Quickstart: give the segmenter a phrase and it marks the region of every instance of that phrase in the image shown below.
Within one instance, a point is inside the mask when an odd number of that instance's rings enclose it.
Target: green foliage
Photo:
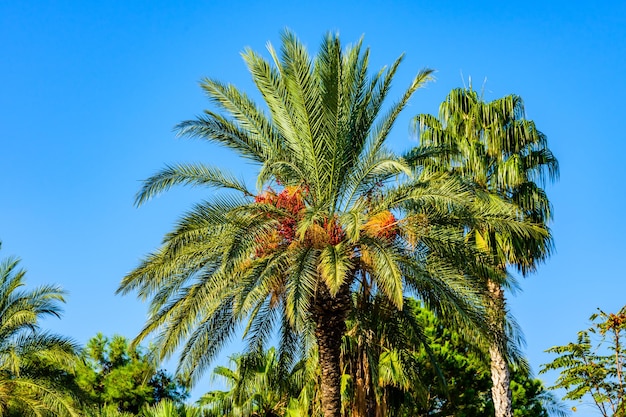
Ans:
[[[157,369],[154,361],[150,354],[137,347],[130,347],[126,339],[121,336],[114,336],[110,339],[100,334],[88,341],[81,354],[82,362],[76,369],[76,383],[82,390],[88,402],[98,407],[102,407],[122,412],[138,413],[143,406],[154,404],[164,399],[168,399],[180,402],[186,398],[187,392],[178,382],[161,370]]]
[[[153,405],[144,405],[138,414],[119,411],[110,407],[94,407],[84,410],[84,417],[199,417],[203,416],[201,408],[166,399],[165,399]]]
[[[342,380],[343,416],[361,416],[372,415],[394,417],[433,416],[480,417],[494,415],[488,355],[472,342],[447,326],[431,312],[412,299],[406,299],[403,311],[384,307],[380,299],[373,303],[366,330],[360,321],[360,329],[351,317],[342,349],[342,367],[346,372]],[[262,353],[235,355],[231,358],[232,367],[216,367],[213,375],[226,381],[229,390],[208,392],[199,401],[209,416],[231,416],[300,417],[321,415],[319,396],[320,387],[319,370],[311,369],[310,364],[318,366],[316,357],[289,370],[280,369],[275,349]],[[512,372],[513,417],[532,417],[565,416],[564,408],[541,383],[522,368],[517,368]],[[367,388],[367,379],[374,381],[373,386]],[[368,343],[358,343],[364,337],[369,337]]]
[[[409,389],[399,389],[390,385],[386,392],[389,416],[442,416],[453,415],[457,417],[480,417],[495,414],[491,394],[491,380],[488,354],[472,341],[468,340],[418,304],[414,303],[411,307],[415,321],[423,328],[422,347],[415,352],[411,362],[404,362],[405,370],[413,372]],[[546,417],[550,415],[565,416],[562,407],[543,386],[539,380],[532,378],[528,372],[521,367],[513,370],[511,385],[513,394],[512,405],[515,417]]]
[[[550,254],[553,239],[548,232],[547,223],[551,217],[551,205],[541,185],[558,178],[559,172],[558,162],[548,147],[547,137],[539,131],[532,120],[526,119],[523,101],[518,95],[509,95],[487,103],[472,87],[452,90],[441,104],[438,118],[424,114],[414,117],[414,129],[419,135],[420,145],[407,155],[409,161],[433,172],[452,172],[478,188],[514,204],[518,208],[520,217],[536,223],[538,227],[531,236],[518,230],[513,233],[495,229],[487,230],[475,228],[469,236],[476,240],[476,244],[494,257],[493,262],[499,265],[513,265],[523,273],[531,271]]]
[[[214,391],[204,394],[198,402],[204,409],[208,416],[218,416],[227,415],[235,417],[251,416],[264,417],[276,417],[284,415],[291,398],[298,397],[304,386],[304,370],[301,364],[291,369],[283,368],[284,364],[279,363],[277,353],[273,347],[267,351],[246,353],[242,355],[234,355],[229,359],[234,368],[218,367],[214,369],[213,376],[224,380],[228,387],[229,391]]]
[[[420,395],[421,386],[418,365],[415,354],[423,343],[427,343],[422,324],[418,321],[416,305],[418,304],[414,299],[408,298],[403,299],[403,310],[398,310],[380,295],[367,297],[368,291],[360,291],[353,295],[354,308],[349,316],[348,327],[342,348],[342,368],[346,374],[347,380],[344,407],[354,415],[382,415],[388,412],[389,402],[396,394],[410,392]]]
[[[591,327],[578,333],[577,340],[566,345],[551,347],[547,352],[557,354],[556,358],[551,362],[542,366],[541,373],[553,370],[559,370],[561,374],[552,388],[561,388],[567,390],[564,399],[581,400],[586,397],[590,397],[603,416],[616,416],[621,417],[626,415],[624,366],[626,359],[624,348],[626,334],[626,305],[617,313],[606,313],[601,310],[597,314],[593,314],[590,319],[593,323]]]
[[[135,417],[135,414],[124,412],[122,412],[110,407],[95,407],[91,406],[93,407],[88,407],[83,410],[84,417]]]
[[[194,406],[178,403],[168,399],[166,399],[156,404],[145,408],[141,412],[141,417],[197,417],[206,416],[202,412],[201,408]]]
[[[60,317],[61,310],[60,303],[64,302],[64,292],[56,286],[43,286],[29,290],[24,289],[25,283],[25,271],[19,268],[19,260],[15,258],[6,258],[0,262],[0,415],[39,416],[43,415],[76,416],[77,414],[70,384],[65,384],[75,362],[76,345],[67,338],[43,332],[39,326],[39,320],[47,316]]]
[[[548,417],[549,415],[560,416],[565,416],[568,414],[565,409],[563,404],[556,400],[552,393],[545,388],[540,380],[533,378],[526,372],[520,369],[513,371],[511,383],[513,412],[513,417]]]

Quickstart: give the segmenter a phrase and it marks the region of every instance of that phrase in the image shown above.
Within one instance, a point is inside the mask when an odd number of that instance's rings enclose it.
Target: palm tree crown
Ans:
[[[547,181],[557,180],[559,171],[558,162],[548,147],[546,136],[537,129],[534,121],[526,119],[522,98],[516,95],[510,95],[488,102],[483,101],[476,91],[465,89],[454,89],[440,105],[439,118],[426,114],[420,114],[414,120],[415,129],[419,133],[420,145],[408,155],[409,160],[436,172],[452,172],[470,181],[478,188],[511,202],[520,208],[523,218],[543,226],[547,231],[547,223],[552,217],[551,207],[543,187]],[[514,266],[524,273],[534,270],[538,262],[544,260],[550,253],[552,245],[551,236],[546,232],[543,239],[528,239],[524,236],[500,234],[496,236],[483,231],[477,238],[478,245],[494,253],[499,262]],[[495,237],[498,241],[489,241]]]

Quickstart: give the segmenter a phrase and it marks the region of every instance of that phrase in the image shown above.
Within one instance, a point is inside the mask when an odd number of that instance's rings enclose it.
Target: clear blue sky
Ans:
[[[435,111],[447,93],[470,78],[477,89],[485,83],[486,100],[516,92],[524,98],[528,115],[546,135],[561,164],[561,181],[548,190],[556,212],[552,228],[558,249],[552,258],[522,284],[523,292],[510,298],[512,311],[524,329],[528,343],[526,352],[535,370],[550,358],[543,350],[572,340],[597,307],[613,311],[625,304],[624,240],[626,223],[623,219],[626,133],[626,3],[621,1],[589,2],[509,2],[365,1],[265,2],[195,1],[20,1],[0,2],[0,239],[4,242],[1,255],[18,254],[29,271],[29,284],[58,283],[70,293],[63,320],[46,322],[46,327],[84,342],[97,332],[134,336],[144,322],[146,307],[133,297],[113,295],[121,279],[148,252],[155,249],[180,214],[205,195],[206,191],[177,189],[137,210],[132,200],[142,181],[166,163],[201,161],[236,170],[251,170],[225,151],[199,141],[174,139],[172,126],[201,112],[208,105],[197,84],[205,75],[233,83],[247,91],[254,91],[239,53],[247,46],[264,53],[267,40],[279,45],[280,30],[291,27],[314,54],[324,32],[338,30],[345,45],[363,37],[372,52],[371,69],[378,69],[404,52],[406,56],[395,83],[399,92],[421,67],[436,68],[436,81],[417,93],[392,134],[393,149],[405,150],[414,145],[408,127],[411,115]]]

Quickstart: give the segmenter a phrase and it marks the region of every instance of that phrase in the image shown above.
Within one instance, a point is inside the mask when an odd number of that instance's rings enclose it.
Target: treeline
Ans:
[[[319,414],[321,409],[319,394],[320,371],[315,350],[290,368],[285,368],[276,349],[232,355],[230,367],[216,367],[213,372],[229,390],[207,392],[194,405],[186,404],[188,393],[185,382],[161,369],[151,350],[133,345],[123,336],[106,337],[99,333],[82,348],[65,337],[45,333],[38,325],[39,319],[49,315],[58,316],[64,293],[57,287],[41,287],[26,291],[25,273],[14,258],[5,258],[0,269],[0,330],[3,336],[0,348],[0,406],[6,416],[48,415],[80,415],[92,417],[135,416],[303,416]],[[377,370],[371,374],[376,377],[375,391],[367,394],[378,398],[370,403],[379,408],[376,415],[436,415],[483,416],[493,413],[488,362],[485,353],[445,325],[416,300],[408,299],[402,317],[380,297],[373,297],[367,318],[350,317],[343,345],[342,362],[347,372],[343,375],[342,408],[346,413],[357,408],[356,402],[365,399],[355,393],[363,387],[364,367]],[[513,404],[519,416],[544,416],[556,404],[538,380],[532,379],[525,368],[516,368],[513,379]],[[385,342],[401,333],[405,339],[402,344]],[[375,339],[363,344],[364,333]],[[383,404],[390,409],[384,411],[380,409]]]

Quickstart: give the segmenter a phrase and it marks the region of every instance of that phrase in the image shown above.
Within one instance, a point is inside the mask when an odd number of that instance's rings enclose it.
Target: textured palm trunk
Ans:
[[[488,289],[490,297],[489,314],[490,323],[494,335],[494,339],[489,348],[491,365],[492,391],[492,396],[495,412],[495,417],[512,417],[512,396],[510,388],[510,372],[505,353],[506,347],[506,337],[504,329],[505,303],[504,291],[500,285],[492,281],[488,281]]]
[[[371,376],[371,372],[369,362],[365,348],[361,340],[359,342],[356,369],[355,382],[354,399],[351,417],[377,417],[377,403]]]
[[[379,417],[379,405],[377,401],[374,384],[373,384],[369,359],[365,339],[368,337],[361,333],[358,338],[356,357],[356,363],[352,365],[354,374],[354,397],[352,402],[351,417]],[[370,304],[371,288],[371,284],[364,279],[357,303],[357,309],[361,311],[366,311],[374,307]]]
[[[320,285],[314,302],[312,311],[316,326],[315,331],[319,353],[319,363],[321,370],[321,396],[323,413],[325,417],[341,417],[341,378],[342,374],[340,361],[341,357],[341,348],[342,338],[346,330],[346,319],[350,306],[350,294],[348,285],[344,285],[336,296],[332,297],[325,285]]]

